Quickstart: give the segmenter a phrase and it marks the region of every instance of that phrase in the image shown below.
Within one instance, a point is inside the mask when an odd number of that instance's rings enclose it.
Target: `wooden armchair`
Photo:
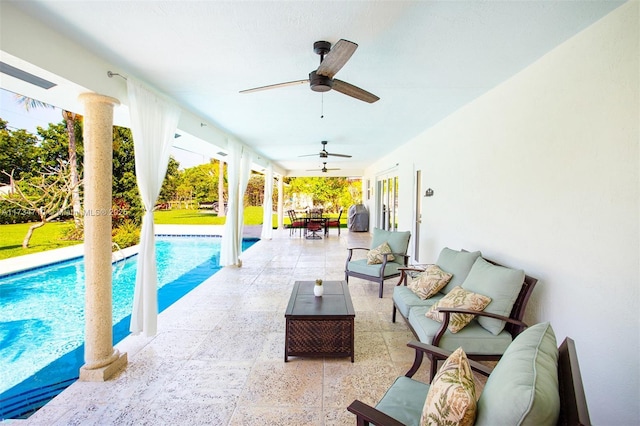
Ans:
[[[374,228],[373,232],[371,248],[348,248],[348,255],[345,266],[345,282],[351,276],[379,283],[379,297],[383,298],[383,290],[384,280],[391,278],[400,276],[401,272],[400,268],[407,266],[409,257],[407,253],[410,236],[410,231],[400,232],[395,232]],[[355,250],[363,250],[369,252],[383,244],[387,243],[392,252],[381,254],[383,263],[372,264],[368,263],[368,259],[351,260]]]
[[[591,425],[574,342],[568,336],[558,348],[550,323],[541,323],[529,328],[518,337],[493,370],[473,360],[468,360],[472,370],[488,378],[477,402],[475,425],[524,424]],[[420,368],[426,355],[430,358],[445,359],[452,353],[437,347],[417,342],[411,342],[407,345],[415,349],[415,360],[409,371],[395,381],[375,407],[358,400],[349,405],[348,411],[356,415],[358,426],[372,425],[387,426],[419,425],[423,410],[434,376],[429,377],[429,383],[422,383],[412,378]]]

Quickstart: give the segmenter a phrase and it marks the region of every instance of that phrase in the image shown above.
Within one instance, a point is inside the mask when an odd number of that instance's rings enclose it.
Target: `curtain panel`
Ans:
[[[158,310],[157,291],[157,272],[153,218],[153,209],[161,188],[166,172],[171,148],[181,112],[178,107],[155,94],[130,76],[127,80],[131,127],[134,143],[136,178],[145,213],[143,217],[132,311],[130,329],[133,334],[143,333],[147,336],[156,335]]]
[[[248,183],[250,174],[252,157],[251,153],[238,142],[232,140],[228,141],[229,157],[227,172],[228,180],[228,210],[221,245],[220,262],[221,266],[243,266],[240,259],[243,230],[244,196]]]
[[[261,234],[261,238],[270,240],[273,236],[273,226],[272,222],[273,220],[272,216],[273,206],[273,168],[270,162],[265,173],[264,193],[263,208],[264,212],[263,217],[263,224]]]

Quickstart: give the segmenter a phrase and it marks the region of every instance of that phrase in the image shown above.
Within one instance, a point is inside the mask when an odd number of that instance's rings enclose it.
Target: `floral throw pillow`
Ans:
[[[371,265],[374,264],[379,264],[383,263],[383,258],[382,254],[387,253],[392,253],[391,249],[387,242],[384,242],[377,247],[370,250],[367,255],[367,264]],[[392,261],[396,258],[392,255],[387,255],[387,261]]]
[[[451,279],[453,275],[444,271],[436,265],[429,265],[425,271],[421,273],[415,278],[411,282],[408,286],[417,296],[424,300],[431,297],[440,291]]]
[[[432,425],[474,425],[477,411],[476,394],[474,379],[467,357],[462,348],[458,348],[447,359],[432,381],[427,395],[420,422],[421,426]]]
[[[488,306],[491,301],[490,297],[467,291],[458,286],[453,289],[444,297],[434,304],[431,308],[425,315],[429,318],[442,323],[444,316],[436,310],[440,307],[457,308],[466,309],[481,312]],[[451,333],[456,333],[463,329],[468,323],[472,321],[475,315],[467,314],[453,313],[450,317],[448,328]]]

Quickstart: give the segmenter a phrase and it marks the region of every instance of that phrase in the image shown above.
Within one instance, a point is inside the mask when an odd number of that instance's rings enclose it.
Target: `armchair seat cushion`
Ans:
[[[423,383],[404,376],[399,376],[376,406],[377,409],[408,426],[419,426],[422,412],[430,386],[429,384]]]
[[[375,264],[371,265],[367,263],[367,259],[360,259],[358,260],[350,261],[348,264],[348,269],[349,271],[374,277],[379,277],[382,264]],[[398,269],[404,266],[404,265],[393,262],[388,262],[385,267],[384,276],[395,275],[400,273]]]
[[[466,354],[481,355],[491,355],[502,354],[513,340],[511,334],[504,330],[497,335],[490,333],[479,324],[477,320],[473,320],[461,330],[454,334],[447,330],[442,337],[438,346],[449,351],[453,351],[459,347],[462,347]],[[431,308],[427,306],[417,306],[410,309],[408,319],[416,335],[421,342],[432,342],[442,323],[429,319],[424,315]]]
[[[410,309],[416,306],[430,307],[445,296],[441,293],[438,293],[427,299],[423,300],[416,296],[415,293],[406,286],[399,285],[394,288],[393,299],[396,307],[404,318],[408,318]]]

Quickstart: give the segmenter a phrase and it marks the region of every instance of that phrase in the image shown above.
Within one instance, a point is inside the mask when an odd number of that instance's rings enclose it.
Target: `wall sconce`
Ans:
[[[426,197],[430,197],[434,195],[434,193],[433,189],[429,188],[426,191],[424,196]]]

